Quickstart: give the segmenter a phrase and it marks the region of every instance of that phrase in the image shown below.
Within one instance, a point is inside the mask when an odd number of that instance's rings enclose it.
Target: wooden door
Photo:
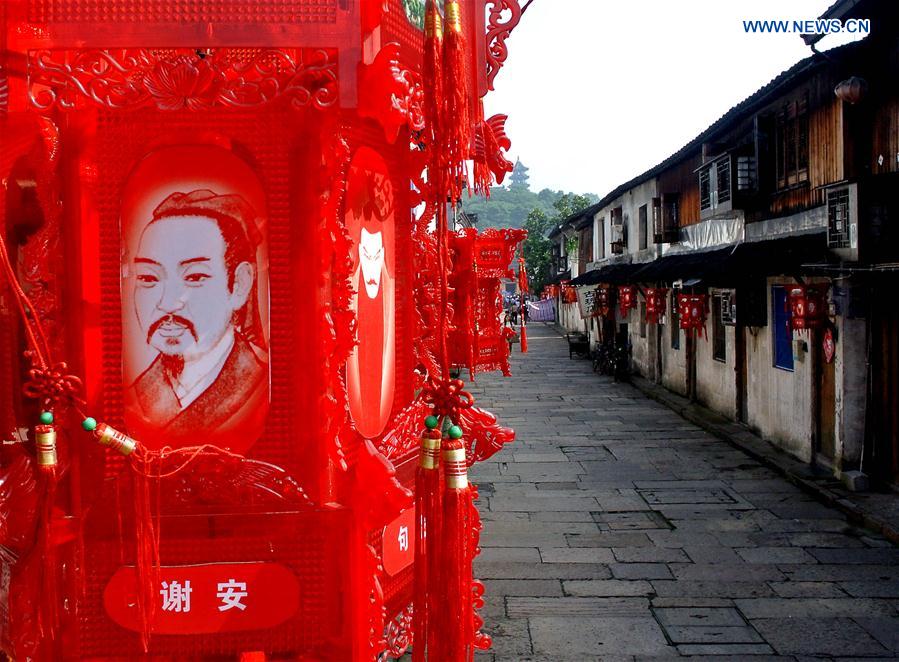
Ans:
[[[869,360],[872,365],[872,390],[868,406],[870,410],[871,461],[868,465],[872,475],[884,482],[899,484],[899,308],[894,295],[888,297],[891,288],[883,287],[872,292],[874,304],[871,319],[872,328]]]

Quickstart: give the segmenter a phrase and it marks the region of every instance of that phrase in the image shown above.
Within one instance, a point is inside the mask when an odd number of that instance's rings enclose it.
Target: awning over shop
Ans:
[[[819,233],[757,242],[749,242],[709,251],[668,255],[645,265],[632,276],[632,282],[671,282],[677,280],[699,280],[709,284],[726,284],[736,279],[771,276],[781,274],[803,273],[802,265],[822,258],[827,252],[825,234]]]
[[[632,277],[640,270],[648,265],[645,263],[634,264],[628,263],[615,263],[593,270],[587,272],[577,277],[571,281],[571,285],[591,285],[599,283],[624,284],[635,282]]]
[[[570,280],[570,270],[561,272],[551,277],[547,280],[545,284],[549,285],[554,284],[558,284],[566,280]]]

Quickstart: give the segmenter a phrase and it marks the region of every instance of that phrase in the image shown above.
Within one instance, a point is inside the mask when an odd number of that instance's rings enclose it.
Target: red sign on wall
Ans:
[[[164,566],[160,568],[158,596],[152,630],[155,634],[199,634],[272,628],[296,615],[299,604],[299,584],[294,574],[282,565],[270,563],[224,563],[186,566]],[[141,630],[137,596],[135,567],[126,566],[118,569],[107,585],[103,597],[104,607],[110,618],[120,626],[133,631]]]
[[[384,528],[383,539],[383,566],[386,573],[392,577],[412,564],[414,560],[415,546],[415,508],[408,508],[400,516]]]

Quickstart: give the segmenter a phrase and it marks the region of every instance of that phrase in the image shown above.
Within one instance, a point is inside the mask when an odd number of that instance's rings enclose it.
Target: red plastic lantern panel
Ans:
[[[658,324],[659,320],[666,312],[666,304],[668,288],[646,288],[644,292],[646,303],[646,322],[652,324]]]
[[[792,329],[799,330],[818,328],[822,327],[827,320],[827,304],[826,300],[828,285],[795,285],[788,288],[788,299],[791,315],[790,325]]]
[[[613,316],[613,311],[614,291],[611,285],[600,285],[597,289],[594,303],[596,315],[605,318],[609,318]]]
[[[630,310],[636,308],[637,304],[637,290],[635,286],[618,286],[618,293],[619,297],[618,300],[619,310],[622,317],[626,317]]]
[[[678,305],[680,317],[680,328],[687,330],[693,329],[697,330],[700,336],[704,333],[708,307],[708,296],[704,294],[678,294]]]

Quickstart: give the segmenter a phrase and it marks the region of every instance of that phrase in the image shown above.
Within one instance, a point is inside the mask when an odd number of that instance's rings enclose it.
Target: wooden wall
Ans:
[[[679,218],[679,225],[684,226],[698,223],[700,219],[698,175],[694,172],[701,164],[701,155],[697,150],[697,153],[658,175],[658,192],[663,195],[667,193],[680,193]]]

